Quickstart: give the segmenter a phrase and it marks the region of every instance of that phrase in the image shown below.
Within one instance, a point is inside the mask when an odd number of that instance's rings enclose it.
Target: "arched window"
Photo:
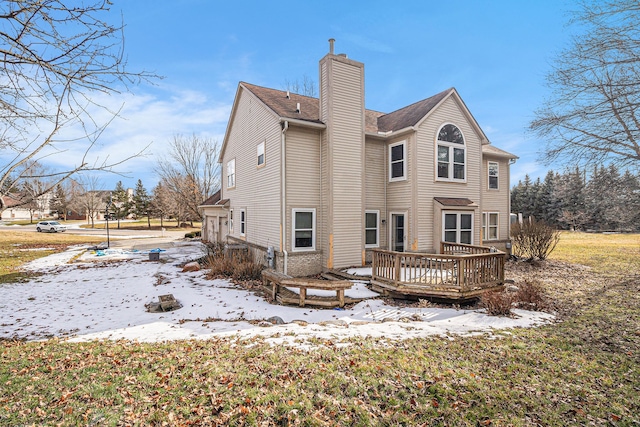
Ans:
[[[446,124],[439,129],[437,140],[437,179],[448,181],[465,181],[466,177],[466,154],[464,138],[462,133],[459,128],[452,124]]]

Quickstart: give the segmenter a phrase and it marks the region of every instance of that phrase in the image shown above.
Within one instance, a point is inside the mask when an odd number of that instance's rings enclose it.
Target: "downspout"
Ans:
[[[386,236],[387,244],[386,246],[387,250],[391,250],[391,232],[390,230],[391,224],[387,222],[387,218],[390,222],[390,218],[388,218],[387,195],[387,188],[389,180],[389,173],[388,169],[389,161],[388,157],[389,151],[389,145],[385,138],[384,149],[384,211],[384,219],[381,220],[386,224]]]
[[[287,236],[286,229],[286,167],[285,136],[289,126],[288,120],[283,122],[281,136],[281,219],[282,241],[282,251],[284,255],[283,266],[283,273],[286,275],[288,271],[288,253],[286,249]]]

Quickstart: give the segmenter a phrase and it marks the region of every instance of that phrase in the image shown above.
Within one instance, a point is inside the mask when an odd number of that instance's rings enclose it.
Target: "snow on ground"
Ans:
[[[183,273],[178,264],[203,256],[203,246],[197,242],[176,242],[160,253],[161,262],[149,261],[148,251],[111,250],[100,253],[81,247],[30,262],[25,268],[43,273],[26,283],[0,285],[0,338],[24,338],[35,340],[57,337],[67,337],[74,341],[97,339],[128,339],[148,342],[191,338],[206,339],[213,336],[262,337],[269,342],[299,344],[314,338],[340,340],[355,336],[366,336],[388,339],[405,339],[431,335],[491,333],[497,329],[532,326],[551,321],[553,316],[539,312],[516,311],[517,318],[493,317],[476,310],[464,310],[433,308],[400,308],[386,303],[381,299],[368,299],[347,309],[321,309],[270,304],[262,297],[239,287],[226,280],[207,280],[203,271]],[[158,295],[172,294],[184,307],[174,311],[158,313],[147,312],[144,305],[158,301]],[[371,298],[377,296],[361,282],[355,282],[353,288],[345,292],[348,297]],[[280,317],[287,324],[267,327],[259,322],[274,316]]]

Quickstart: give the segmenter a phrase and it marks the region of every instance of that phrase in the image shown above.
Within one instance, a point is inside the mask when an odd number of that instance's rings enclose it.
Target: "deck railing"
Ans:
[[[409,286],[413,289],[424,288],[426,294],[429,289],[447,289],[462,293],[504,284],[504,270],[505,254],[494,249],[477,246],[443,243],[441,245],[441,254],[432,254],[388,251],[377,249],[373,251],[372,268],[372,280],[380,282],[398,288]]]

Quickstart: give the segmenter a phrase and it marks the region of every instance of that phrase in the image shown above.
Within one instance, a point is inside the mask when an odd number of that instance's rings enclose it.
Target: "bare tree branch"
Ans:
[[[588,0],[582,2],[570,23],[581,26],[582,33],[574,37],[570,47],[558,55],[553,69],[547,78],[548,85],[552,90],[552,95],[536,113],[536,117],[530,124],[530,129],[540,137],[548,140],[542,158],[547,164],[556,161],[566,161],[573,164],[610,163],[622,167],[640,168],[640,120],[638,113],[640,106],[640,6],[639,0],[608,0],[602,1]]]
[[[171,192],[179,205],[183,207],[189,220],[196,220],[200,218],[198,207],[208,197],[217,191],[220,185],[220,171],[218,162],[219,148],[217,141],[207,138],[203,138],[193,135],[188,138],[180,135],[175,135],[171,143],[169,157],[159,159],[156,171],[164,184],[165,190]]]
[[[27,164],[44,162],[71,150],[82,152],[75,165],[53,171],[50,175],[60,177],[46,191],[50,191],[59,182],[80,172],[101,171],[119,173],[115,168],[132,158],[142,155],[146,148],[118,160],[91,158],[99,138],[120,112],[100,104],[98,94],[117,94],[142,81],[151,81],[158,77],[152,73],[128,71],[124,48],[123,23],[110,23],[113,15],[110,0],[90,0],[86,2],[70,4],[61,0],[4,0],[0,5],[0,148],[3,152],[0,158],[0,196],[5,195],[11,183],[35,178],[23,173]],[[5,208],[4,200],[0,197],[0,212]],[[110,117],[103,120],[101,112],[106,112]]]

